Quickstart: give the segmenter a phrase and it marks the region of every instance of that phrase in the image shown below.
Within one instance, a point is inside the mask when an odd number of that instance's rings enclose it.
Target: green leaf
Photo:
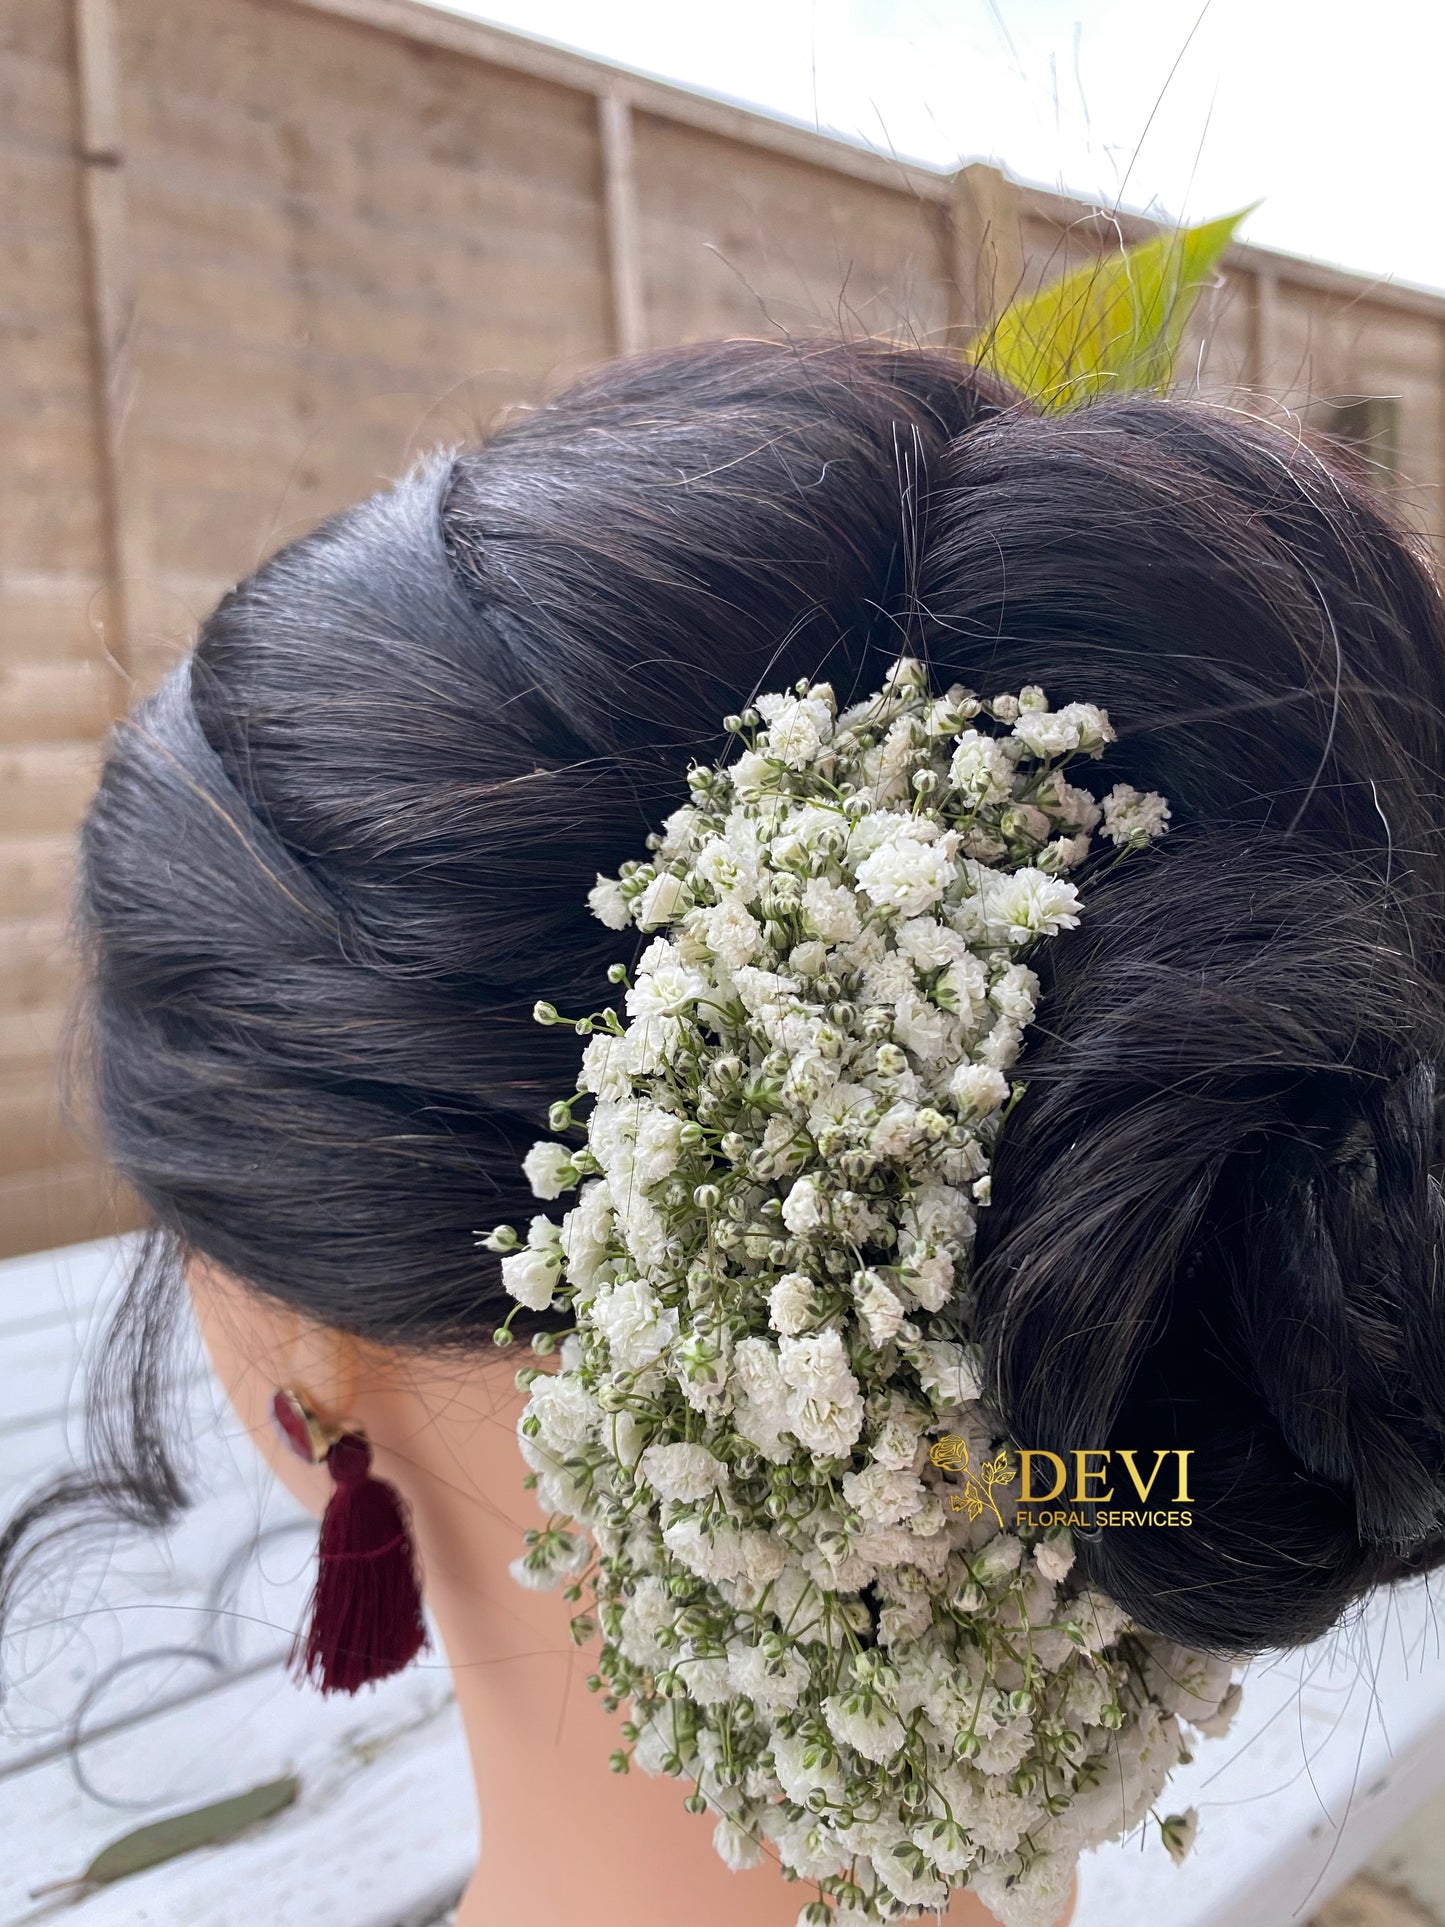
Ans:
[[[142,1826],[107,1845],[73,1881],[56,1884],[88,1889],[110,1884],[200,1848],[223,1843],[290,1806],[299,1794],[300,1780],[289,1775],[243,1793]],[[55,1891],[48,1887],[35,1893]]]
[[[1136,390],[1161,390],[1168,384],[1184,328],[1200,291],[1212,278],[1239,225],[1258,202],[1234,214],[1173,231],[1069,273],[1036,294],[1020,298],[1003,311],[974,344],[974,359],[1049,411],[1063,411],[1100,395]]]

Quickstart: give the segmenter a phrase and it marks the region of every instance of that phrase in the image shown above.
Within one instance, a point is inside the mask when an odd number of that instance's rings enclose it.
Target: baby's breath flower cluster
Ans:
[[[932,1912],[970,1885],[1009,1927],[1048,1927],[1063,1905],[1079,1850],[1136,1825],[1185,1751],[1180,1722],[1219,1729],[1237,1698],[1227,1665],[1150,1638],[1074,1575],[1068,1535],[1018,1525],[973,1340],[968,1258],[997,1135],[1022,1088],[1011,1077],[1041,986],[1025,958],[1039,940],[1080,922],[1079,870],[1099,829],[1118,859],[1167,829],[1168,803],[1120,783],[1101,804],[1064,775],[1071,758],[1100,756],[1114,735],[1104,711],[1079,701],[1054,710],[1037,686],[986,701],[960,686],[933,697],[922,665],[901,660],[878,695],[841,713],[826,683],[766,697],[727,726],[742,742],[729,766],[691,771],[691,798],[650,841],[652,856],[597,884],[589,902],[606,925],[655,932],[626,987],[625,1010],[575,1020],[587,1042],[576,1097],[553,1107],[559,1135],[586,1104],[586,1145],[540,1142],[524,1162],[534,1193],[548,1201],[581,1187],[567,1215],[489,1234],[517,1303],[571,1312],[557,1370],[529,1366],[519,1440],[547,1519],[511,1570],[522,1583],[596,1594],[572,1624],[580,1644],[602,1635],[593,1688],[627,1713],[613,1765],[690,1779],[689,1809],[716,1813],[716,1850],[739,1869],[768,1851],[816,1890],[799,1923],[847,1927]],[[961,1463],[986,1470],[986,1499],[959,1506]],[[1160,1822],[1171,1852],[1193,1838],[1189,1814]]]

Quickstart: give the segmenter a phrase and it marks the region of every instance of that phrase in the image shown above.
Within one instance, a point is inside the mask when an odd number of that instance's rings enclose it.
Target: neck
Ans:
[[[412,1505],[430,1605],[452,1669],[476,1786],[481,1828],[480,1865],[457,1914],[456,1927],[488,1927],[499,1920],[527,1922],[529,1927],[625,1927],[791,1927],[816,1889],[781,1877],[774,1849],[753,1870],[732,1873],[712,1848],[715,1816],[687,1814],[682,1801],[694,1788],[687,1780],[611,1771],[608,1756],[622,1746],[621,1712],[609,1713],[584,1683],[597,1664],[601,1635],[579,1648],[569,1622],[589,1601],[568,1602],[559,1591],[532,1592],[515,1582],[507,1567],[524,1549],[523,1532],[544,1523],[518,1450],[515,1429],[527,1399],[512,1382],[517,1365],[531,1358],[514,1354],[452,1384],[408,1449],[406,1471],[396,1470]]]

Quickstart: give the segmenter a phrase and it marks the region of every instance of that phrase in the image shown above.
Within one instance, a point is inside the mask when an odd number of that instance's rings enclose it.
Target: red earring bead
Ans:
[[[295,1454],[308,1463],[319,1464],[325,1460],[339,1432],[325,1426],[295,1390],[277,1389],[272,1402],[272,1417],[280,1433]]]

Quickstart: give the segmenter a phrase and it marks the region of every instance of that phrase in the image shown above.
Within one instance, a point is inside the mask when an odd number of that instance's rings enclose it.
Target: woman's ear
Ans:
[[[210,1362],[242,1426],[283,1485],[313,1514],[320,1517],[330,1496],[331,1480],[324,1466],[306,1464],[282,1441],[270,1413],[277,1389],[293,1388],[327,1421],[353,1418],[352,1405],[362,1380],[357,1342],[348,1335],[311,1322],[280,1302],[254,1290],[197,1255],[187,1264],[186,1277],[197,1322]]]

